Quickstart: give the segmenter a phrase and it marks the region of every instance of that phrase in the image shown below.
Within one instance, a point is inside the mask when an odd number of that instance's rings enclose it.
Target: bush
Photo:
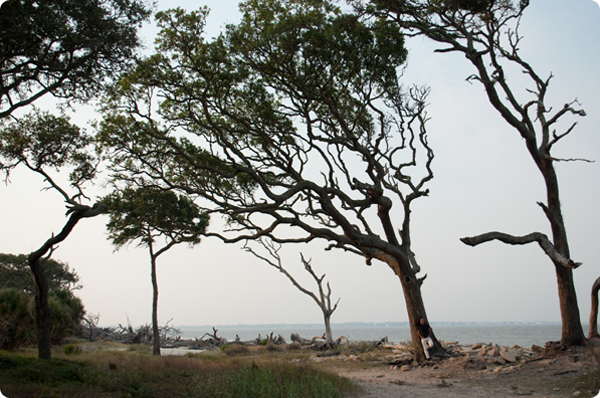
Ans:
[[[69,344],[65,346],[64,345],[63,350],[66,355],[79,354],[82,352],[81,348],[72,344]]]
[[[293,342],[295,343],[288,344],[286,348],[289,351],[294,351],[301,350],[301,348],[302,348],[300,344]]]
[[[65,289],[56,289],[49,292],[49,304],[51,313],[50,317],[51,327],[51,339],[53,344],[57,344],[67,336],[80,333],[80,326],[85,313],[83,305],[80,299],[73,295],[73,293]]]
[[[35,322],[33,314],[30,310],[32,299],[25,293],[13,288],[0,289],[0,349],[3,350],[13,351],[24,345],[35,343]]]
[[[246,354],[250,351],[247,347],[242,345],[237,344],[235,345],[227,346],[223,351],[226,355],[233,356],[241,354]]]
[[[24,345],[35,344],[36,340],[35,309],[35,300],[24,292],[13,288],[0,289],[0,349],[4,350],[13,351]],[[78,333],[84,314],[84,308],[80,299],[76,297],[69,291],[65,289],[56,289],[49,292],[49,303],[51,314],[50,318],[51,328],[51,340],[53,344],[57,344],[67,336]]]

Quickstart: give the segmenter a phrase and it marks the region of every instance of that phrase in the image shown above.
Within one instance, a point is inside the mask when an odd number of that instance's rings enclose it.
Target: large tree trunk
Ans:
[[[584,345],[586,341],[581,323],[572,269],[553,261],[556,270],[562,325],[561,342],[566,345]],[[539,154],[537,147],[528,145],[531,155],[538,166],[544,178],[547,192],[548,207],[542,206],[551,225],[553,236],[553,242],[555,249],[565,257],[570,259],[570,253],[564,221],[560,204],[558,180],[553,166],[553,162],[549,156],[540,158],[534,155]]]
[[[412,341],[414,348],[414,360],[419,363],[424,362],[426,359],[421,342],[421,339],[417,331],[417,323],[422,318],[429,323],[427,317],[418,279],[414,273],[408,261],[408,258],[402,259],[397,259],[391,256],[385,255],[381,259],[386,262],[399,278],[402,286],[409,320]],[[431,353],[441,350],[441,347],[436,339],[433,339],[435,346],[431,349]]]
[[[595,281],[592,287],[591,294],[591,309],[589,323],[589,332],[588,337],[589,339],[596,338],[600,338],[598,331],[597,323],[598,313],[598,293],[600,289],[600,277],[595,280]]]
[[[51,360],[51,339],[50,310],[48,300],[49,284],[39,257],[33,258],[31,255],[29,265],[33,274],[35,283],[35,316],[38,354],[39,359]]]
[[[150,244],[151,256],[151,275],[153,290],[152,318],[153,338],[153,355],[161,355],[160,337],[160,333],[158,321],[158,285],[156,271],[156,256],[152,252],[152,248]]]

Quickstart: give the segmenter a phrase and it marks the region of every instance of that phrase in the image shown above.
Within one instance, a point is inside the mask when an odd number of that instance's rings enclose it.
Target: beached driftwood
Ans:
[[[327,342],[326,335],[324,334],[320,336],[315,336],[310,340],[303,338],[297,333],[291,333],[291,339],[292,341],[302,345],[308,345],[312,348],[318,350],[334,349],[342,343],[348,343],[349,341],[345,336],[339,336],[334,342]]]

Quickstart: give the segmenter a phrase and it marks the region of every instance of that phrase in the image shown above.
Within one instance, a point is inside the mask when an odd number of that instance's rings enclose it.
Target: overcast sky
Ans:
[[[420,39],[409,41],[409,64],[404,83],[428,84],[431,88],[428,131],[435,158],[433,166],[435,177],[429,186],[431,196],[416,201],[412,214],[413,250],[427,278],[422,290],[429,321],[560,321],[557,287],[554,266],[537,245],[511,246],[494,241],[474,248],[462,244],[458,238],[496,230],[518,235],[539,231],[550,235],[549,225],[536,201],[545,201],[544,183],[516,131],[511,130],[487,103],[482,87],[464,80],[473,71],[462,55],[432,54],[433,45]],[[596,163],[562,163],[558,166],[562,203],[573,260],[584,263],[574,272],[582,321],[589,319],[591,285],[600,274],[598,247],[600,235],[600,82],[597,72],[600,64],[600,6],[592,0],[532,0],[522,22],[522,56],[543,76],[554,74],[549,93],[550,103],[556,108],[577,98],[589,115],[581,119],[574,132],[555,147],[555,157],[595,159]],[[207,325],[277,323],[322,323],[321,311],[311,299],[294,288],[284,275],[235,246],[208,239],[193,249],[178,246],[159,258],[159,317],[161,324],[172,318],[175,325]],[[115,252],[106,238],[106,216],[82,220],[55,252],[54,258],[68,263],[80,275],[83,288],[77,292],[89,312],[100,315],[101,325],[125,324],[127,315],[135,326],[151,322],[151,298],[150,265],[147,251],[133,246]],[[311,258],[316,273],[326,273],[335,298],[342,297],[332,322],[368,322],[407,321],[400,281],[385,264],[374,261],[370,268],[359,255],[323,251],[323,242],[313,245],[291,246],[285,249],[285,265],[308,287],[312,286],[300,262],[299,251]],[[42,191],[43,181],[25,170],[16,170],[9,185],[0,185],[0,253],[28,253],[38,248],[53,233],[58,233],[66,221],[61,196],[51,191]],[[158,1],[159,10],[179,6],[192,10],[205,4],[211,8],[207,30],[213,37],[225,23],[235,23],[239,15],[235,0],[185,1]],[[82,124],[97,117],[90,108],[80,108],[74,119]],[[150,49],[156,29],[147,26],[142,32]]]

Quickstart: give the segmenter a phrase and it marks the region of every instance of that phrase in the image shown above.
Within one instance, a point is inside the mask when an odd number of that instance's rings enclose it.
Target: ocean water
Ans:
[[[529,347],[534,344],[542,346],[549,341],[558,341],[561,337],[561,324],[493,325],[445,326],[435,326],[433,323],[432,328],[438,340],[462,344],[487,343],[509,346],[516,344],[525,347]],[[298,333],[301,337],[309,339],[324,334],[324,327],[311,327],[279,325],[275,326],[261,326],[253,327],[245,326],[237,328],[232,326],[217,327],[217,336],[232,341],[238,336],[242,341],[255,339],[259,336],[264,339],[272,332],[273,336],[282,335],[287,342],[291,342],[291,333]],[[409,327],[338,327],[332,325],[333,337],[344,336],[351,341],[377,341],[385,337],[392,343],[402,342],[411,340]],[[187,339],[202,338],[205,333],[214,333],[211,327],[187,327],[181,327],[181,337]],[[587,331],[586,324],[583,331]]]

